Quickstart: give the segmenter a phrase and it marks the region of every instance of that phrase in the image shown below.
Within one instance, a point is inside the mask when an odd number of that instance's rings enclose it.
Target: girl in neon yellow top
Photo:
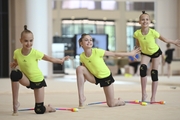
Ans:
[[[83,108],[84,107],[83,105],[86,99],[84,95],[84,83],[86,80],[94,84],[100,84],[101,87],[103,87],[106,98],[107,105],[110,107],[119,106],[125,105],[125,102],[121,100],[119,99],[121,98],[115,99],[114,98],[113,84],[114,80],[112,76],[110,71],[106,65],[102,56],[124,57],[122,56],[133,56],[135,59],[135,55],[139,53],[140,51],[140,49],[138,48],[130,52],[126,53],[117,53],[103,50],[103,49],[92,48],[93,44],[93,41],[90,35],[86,34],[82,34],[81,39],[80,37],[79,42],[80,46],[84,49],[84,51],[80,56],[80,61],[82,64],[82,66],[77,67],[76,71],[77,79],[77,83],[79,99],[79,108]]]
[[[150,18],[148,14],[143,11],[139,18],[139,24],[141,25],[141,29],[135,31],[134,36],[136,40],[136,45],[141,48],[141,62],[140,71],[141,81],[142,97],[142,101],[145,101],[147,97],[146,90],[147,76],[146,78],[147,70],[147,66],[151,58],[152,60],[152,68],[151,72],[152,86],[152,95],[150,99],[151,102],[155,102],[155,97],[157,89],[158,83],[158,66],[160,62],[160,59],[162,52],[158,45],[157,46],[155,39],[156,41],[156,37],[164,42],[169,43],[179,46],[180,46],[180,40],[169,40],[160,35],[157,31],[150,28],[149,27],[150,22]]]
[[[38,114],[42,114],[45,112],[55,112],[55,109],[49,105],[45,106],[44,105],[44,87],[46,87],[46,83],[44,79],[44,77],[41,71],[38,67],[38,60],[42,60],[41,59],[54,63],[64,64],[62,63],[69,58],[69,56],[63,57],[65,58],[59,59],[53,58],[46,55],[39,51],[32,48],[33,42],[34,41],[33,34],[30,30],[28,30],[26,24],[24,27],[24,31],[22,31],[20,41],[22,44],[22,48],[14,50],[14,60],[10,65],[11,68],[14,69],[17,67],[15,66],[19,66],[20,70],[12,70],[10,76],[11,78],[13,102],[13,115],[18,115],[17,112],[18,112],[18,108],[20,105],[20,103],[18,101],[18,95],[19,87],[19,83],[28,88],[30,88],[34,90],[35,102],[35,106],[34,111]]]

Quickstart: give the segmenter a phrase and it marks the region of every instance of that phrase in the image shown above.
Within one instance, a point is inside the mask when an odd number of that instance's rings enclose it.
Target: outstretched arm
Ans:
[[[140,52],[140,48],[139,47],[135,49],[130,52],[117,52],[105,51],[105,54],[103,55],[108,56],[119,57],[132,56],[136,59],[135,55],[136,57],[136,54],[139,54]]]
[[[55,63],[63,64],[64,61],[69,59],[69,56],[66,56],[60,59],[59,58],[55,58],[45,55],[44,55],[42,59],[50,62]]]
[[[172,40],[164,38],[166,37],[160,36],[159,39],[166,43],[174,44],[175,45],[179,47],[180,47],[180,40],[176,39],[178,40]]]

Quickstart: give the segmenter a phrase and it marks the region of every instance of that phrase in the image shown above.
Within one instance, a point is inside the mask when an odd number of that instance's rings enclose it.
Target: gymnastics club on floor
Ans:
[[[54,108],[57,110],[63,110],[75,112],[78,112],[80,110],[77,108]],[[26,108],[22,109],[17,110],[19,111],[25,111],[34,110],[34,108]]]
[[[139,100],[136,100],[132,101],[123,101],[126,103],[138,104],[145,105],[145,102],[140,102]],[[95,102],[91,103],[87,104],[88,105],[90,105],[103,104],[107,102]]]
[[[157,101],[153,102],[145,101],[146,103],[151,104],[165,104],[165,101]]]

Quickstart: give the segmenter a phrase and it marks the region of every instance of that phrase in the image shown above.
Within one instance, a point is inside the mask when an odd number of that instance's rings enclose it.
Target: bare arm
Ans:
[[[66,56],[60,59],[59,58],[55,58],[45,55],[44,55],[42,59],[46,61],[53,62],[51,63],[56,63],[63,64],[64,61],[69,59],[69,56]]]
[[[172,40],[164,38],[166,37],[160,36],[159,39],[164,42],[167,43],[173,44],[179,47],[180,47],[180,40],[176,39],[178,40]]]
[[[130,52],[117,52],[105,51],[104,57],[105,56],[110,56],[115,57],[119,57],[132,56],[135,58],[136,54],[139,54],[140,52],[140,48],[139,47],[135,49]]]
[[[15,68],[18,66],[17,60],[15,58],[14,61],[10,63],[10,67],[14,69]]]

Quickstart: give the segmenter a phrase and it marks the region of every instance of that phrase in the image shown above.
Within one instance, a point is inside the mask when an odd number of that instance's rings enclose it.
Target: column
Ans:
[[[52,29],[51,27],[52,25],[50,21],[52,21],[51,13],[50,10],[51,4],[51,0],[26,0],[25,4],[26,12],[26,23],[28,27],[28,29],[32,31],[34,35],[34,41],[33,48],[34,48],[42,52],[47,55],[50,55],[51,57],[52,52],[51,54],[52,36]],[[40,62],[39,60],[39,67],[45,76],[51,76],[52,72],[52,65],[48,65],[50,64],[46,61],[41,60]]]

